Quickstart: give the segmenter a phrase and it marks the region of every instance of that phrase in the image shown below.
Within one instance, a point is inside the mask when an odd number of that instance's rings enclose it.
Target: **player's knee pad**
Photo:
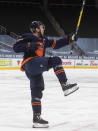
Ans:
[[[35,88],[31,88],[31,94],[32,98],[37,98],[41,99],[43,95],[43,91],[42,93],[44,87],[38,87],[36,86]]]
[[[61,58],[58,57],[54,57],[53,60],[53,65],[55,66],[63,64],[62,63]]]
[[[42,93],[44,87],[38,87],[36,86],[35,88],[31,88],[31,93],[32,99],[37,98],[41,99],[43,95],[43,91]]]
[[[35,97],[31,99],[31,102],[41,102],[41,98],[37,97]]]
[[[42,91],[40,90],[34,90],[32,91],[31,89],[31,95],[32,99],[39,98],[37,99],[41,99],[43,95]]]
[[[53,57],[49,59],[49,65],[53,67],[57,66],[58,65],[62,65],[62,61],[61,58],[57,57]]]

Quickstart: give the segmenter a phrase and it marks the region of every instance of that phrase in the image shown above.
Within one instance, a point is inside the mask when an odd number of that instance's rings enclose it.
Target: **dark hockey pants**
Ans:
[[[47,56],[47,59],[48,63],[46,68],[45,66],[45,70],[43,70],[43,72],[41,73],[40,73],[36,75],[32,75],[33,73],[31,69],[30,70],[30,74],[28,70],[30,69],[26,69],[26,74],[30,81],[31,97],[32,99],[31,100],[33,112],[34,114],[36,113],[40,113],[41,115],[41,99],[43,95],[42,92],[44,89],[44,82],[42,74],[44,72],[44,71],[49,70],[49,69],[53,68],[55,73],[58,78],[59,82],[62,83],[67,81],[66,75],[62,66],[62,62],[60,58],[58,57],[52,57],[48,58]]]

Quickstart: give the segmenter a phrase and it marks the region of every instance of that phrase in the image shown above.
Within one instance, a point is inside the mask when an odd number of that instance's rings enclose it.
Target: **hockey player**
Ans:
[[[41,21],[32,21],[30,27],[30,33],[23,34],[16,42],[13,47],[14,51],[17,53],[23,52],[24,54],[23,63],[22,61],[21,70],[24,71],[25,71],[26,75],[30,81],[31,97],[32,98],[31,100],[33,112],[33,127],[36,128],[44,128],[49,126],[47,121],[41,118],[41,99],[43,95],[42,92],[44,89],[43,71],[47,71],[52,68],[53,68],[54,72],[58,79],[60,83],[65,96],[66,96],[72,93],[78,89],[79,88],[76,83],[72,84],[68,84],[67,79],[65,72],[63,68],[61,59],[58,57],[45,57],[45,49],[49,47],[52,47],[53,49],[57,49],[62,47],[73,43],[74,41],[74,35],[68,36],[65,38],[64,38],[57,40],[50,40],[44,36],[45,26]]]

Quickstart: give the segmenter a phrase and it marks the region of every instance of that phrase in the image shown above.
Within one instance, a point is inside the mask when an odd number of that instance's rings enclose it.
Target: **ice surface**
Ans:
[[[43,105],[42,116],[45,119],[49,121],[50,128],[46,129],[36,129],[32,128],[32,121],[33,115],[32,117],[31,98],[29,86],[29,81],[26,77],[24,73],[18,70],[11,71],[9,70],[0,70],[0,131],[48,131],[46,130],[55,131],[98,131],[98,70],[96,69],[65,69],[66,73],[69,80],[69,81],[73,82],[77,82],[80,88],[78,91],[66,97],[64,97],[64,96],[59,83],[57,79],[52,70],[49,71],[44,73],[45,87],[45,89],[43,93],[43,97],[42,101]]]

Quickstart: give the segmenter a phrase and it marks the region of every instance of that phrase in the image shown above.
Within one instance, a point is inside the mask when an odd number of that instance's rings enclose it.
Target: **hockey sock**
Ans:
[[[41,114],[41,101],[32,101],[32,106],[33,112],[39,114],[37,113]]]
[[[58,79],[61,84],[67,82],[67,78],[63,67],[61,66],[63,65],[59,65],[54,67],[54,71]]]

